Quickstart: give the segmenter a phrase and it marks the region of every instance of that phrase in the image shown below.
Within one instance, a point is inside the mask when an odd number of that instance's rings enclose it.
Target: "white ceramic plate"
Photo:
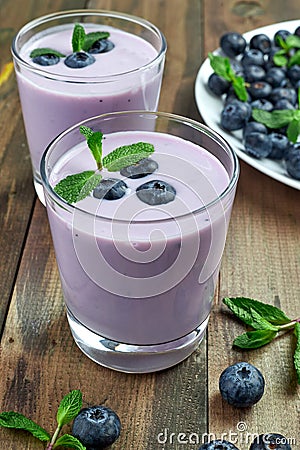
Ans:
[[[220,127],[220,117],[223,107],[223,103],[221,99],[210,92],[207,86],[207,82],[210,75],[213,71],[210,65],[210,61],[206,59],[200,68],[195,83],[195,98],[197,106],[202,117],[208,126],[216,131],[224,137],[237,153],[238,157],[253,167],[267,175],[287,185],[300,190],[300,181],[292,178],[287,174],[283,163],[266,158],[262,159],[257,159],[245,154],[242,142],[242,134],[241,130],[234,132],[227,132]],[[278,29],[285,29],[294,32],[296,28],[300,25],[300,20],[293,20],[274,24],[256,29],[248,32],[243,35],[248,43],[255,34],[263,33],[272,38]],[[219,48],[216,52],[220,51]]]

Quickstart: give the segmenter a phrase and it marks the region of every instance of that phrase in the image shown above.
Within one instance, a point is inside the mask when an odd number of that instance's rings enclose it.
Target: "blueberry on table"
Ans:
[[[250,49],[256,49],[260,50],[263,54],[267,54],[270,53],[270,52],[272,45],[270,38],[266,35],[262,33],[261,33],[254,36],[250,39],[249,45]]]
[[[264,378],[260,371],[254,366],[246,362],[239,362],[226,368],[222,373],[219,380],[219,387],[222,397],[231,405],[242,408],[251,406],[258,402],[261,398],[263,396],[265,384]]]
[[[128,178],[135,179],[144,177],[154,172],[158,167],[158,163],[154,160],[150,158],[144,158],[138,162],[134,164],[121,169],[120,171],[121,175],[126,177]]]
[[[223,35],[220,40],[220,46],[223,51],[226,55],[230,57],[234,57],[244,52],[245,49],[247,44],[245,39],[240,33],[234,32],[230,32]]]
[[[100,39],[96,41],[95,41],[91,47],[89,48],[88,53],[93,54],[106,53],[112,50],[115,46],[113,42],[107,39]]]
[[[159,180],[152,180],[141,185],[136,189],[136,193],[139,199],[143,202],[147,204],[152,206],[157,205],[166,204],[174,200],[176,195],[176,191],[173,186],[166,182]]]
[[[95,62],[95,58],[91,55],[85,52],[81,51],[77,52],[75,52],[67,56],[64,61],[65,65],[66,65],[71,68],[83,68],[94,63]]]
[[[272,150],[272,143],[269,135],[264,133],[258,132],[252,132],[244,136],[244,142],[245,152],[251,156],[259,159],[264,158],[269,156]]]
[[[74,420],[72,428],[72,435],[78,439],[88,450],[99,450],[107,447],[117,440],[120,434],[121,429],[121,425],[119,417],[114,411],[107,407],[101,406],[94,406],[92,407],[82,409]]]
[[[232,131],[244,128],[251,115],[251,106],[247,103],[235,100],[229,103],[227,103],[221,113],[221,125],[225,130]]]
[[[251,445],[249,450],[292,450],[292,449],[288,442],[288,439],[283,436],[283,435],[276,433],[265,433],[267,434],[262,434],[256,437],[255,438]]]
[[[48,55],[47,53],[45,54],[33,57],[32,60],[33,62],[42,66],[46,66],[55,65],[60,61],[60,57],[56,55],[49,53]]]
[[[208,81],[208,86],[212,93],[213,93],[218,96],[220,96],[227,92],[229,88],[232,84],[224,78],[220,76],[215,73],[213,73],[209,76]]]
[[[198,450],[239,450],[234,444],[228,441],[224,440],[215,440],[208,442],[200,446]]]
[[[122,198],[125,194],[128,187],[124,181],[119,179],[111,178],[103,178],[93,191],[93,196],[98,199],[115,200]]]

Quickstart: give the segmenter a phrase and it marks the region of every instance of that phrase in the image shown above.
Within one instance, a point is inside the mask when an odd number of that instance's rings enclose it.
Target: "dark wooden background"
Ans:
[[[178,433],[195,434],[201,439],[205,432],[220,437],[223,432],[235,439],[240,450],[248,450],[247,433],[279,432],[296,441],[292,449],[299,449],[300,400],[292,360],[295,342],[291,334],[267,347],[249,353],[232,350],[231,343],[234,337],[245,329],[220,304],[224,296],[249,296],[280,306],[292,317],[299,317],[300,277],[299,191],[285,186],[241,163],[241,174],[207,338],[196,352],[182,364],[157,374],[139,375],[125,375],[98,366],[86,358],[75,345],[69,332],[45,209],[36,199],[32,183],[32,174],[14,73],[10,73],[10,43],[17,30],[28,21],[46,13],[65,9],[94,8],[117,10],[141,16],[155,23],[165,34],[168,44],[167,59],[159,109],[201,120],[194,101],[194,83],[197,72],[207,53],[217,47],[222,33],[234,30],[242,32],[275,22],[300,18],[299,0],[242,1],[200,0],[15,0],[0,0],[0,216],[0,329],[1,335],[0,358],[0,411],[16,410],[32,418],[48,430],[54,432],[56,411],[60,399],[72,389],[82,389],[85,404],[104,403],[118,412],[123,426],[121,438],[114,444],[113,449],[181,450],[196,450],[198,445],[177,443]],[[221,400],[218,390],[218,377],[227,364],[246,359],[261,368],[266,378],[266,391],[264,397],[255,407],[245,410],[234,409]],[[42,449],[43,445],[27,434],[0,429],[0,449]],[[164,445],[158,441],[158,435],[166,431],[167,441]]]

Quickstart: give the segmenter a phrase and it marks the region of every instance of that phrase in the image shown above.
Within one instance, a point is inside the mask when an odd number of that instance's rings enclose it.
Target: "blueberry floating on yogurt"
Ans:
[[[31,59],[32,57],[32,62],[39,65],[44,66],[49,66],[58,64],[60,60],[60,58],[66,56],[61,53],[49,48],[41,48],[33,50],[30,54]]]
[[[124,181],[119,179],[111,178],[103,178],[93,191],[93,196],[96,198],[101,199],[103,198],[107,200],[118,200],[124,196],[128,187]]]
[[[106,53],[112,50],[115,46],[113,42],[107,39],[100,39],[96,41],[95,41],[90,48],[89,47],[88,53],[93,54]]]
[[[143,202],[147,204],[152,206],[157,205],[166,204],[174,200],[176,195],[176,191],[173,186],[168,183],[164,181],[158,180],[152,180],[141,185],[136,189],[136,193],[139,199]]]
[[[92,64],[95,62],[95,58],[91,55],[85,52],[81,51],[80,52],[76,52],[71,54],[66,57],[64,61],[65,65],[71,68],[82,68]]]
[[[110,408],[101,405],[82,409],[74,420],[72,428],[72,435],[78,439],[88,450],[99,450],[107,447],[114,443],[119,437],[121,429],[121,423],[117,414]]]
[[[143,158],[143,159],[132,165],[125,167],[120,170],[121,175],[126,177],[129,178],[134,179],[141,178],[153,173],[158,167],[158,163],[154,160],[150,158]]]
[[[236,407],[243,408],[252,406],[260,400],[263,395],[265,386],[265,381],[263,376],[259,370],[254,366],[246,362],[239,362],[226,368],[221,374],[219,381],[219,386],[220,392],[224,400],[225,400],[230,404]]]

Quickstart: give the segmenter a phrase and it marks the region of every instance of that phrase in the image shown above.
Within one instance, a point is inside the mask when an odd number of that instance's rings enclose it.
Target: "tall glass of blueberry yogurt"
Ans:
[[[161,112],[132,111],[106,114],[92,118],[75,125],[59,135],[48,147],[41,160],[41,174],[48,215],[70,327],[76,343],[84,353],[99,364],[121,371],[142,373],[160,370],[174,365],[188,357],[199,345],[207,327],[226,238],[239,172],[239,165],[235,154],[223,138],[205,126],[187,118]]]
[[[38,18],[25,25],[14,38],[12,45],[12,52],[17,79],[25,127],[32,163],[34,184],[39,198],[44,202],[39,169],[41,156],[46,147],[56,135],[70,126],[89,117],[109,112],[127,110],[157,110],[162,79],[166,49],[166,42],[162,33],[152,24],[143,19],[117,12],[94,10],[72,10],[52,14]]]

